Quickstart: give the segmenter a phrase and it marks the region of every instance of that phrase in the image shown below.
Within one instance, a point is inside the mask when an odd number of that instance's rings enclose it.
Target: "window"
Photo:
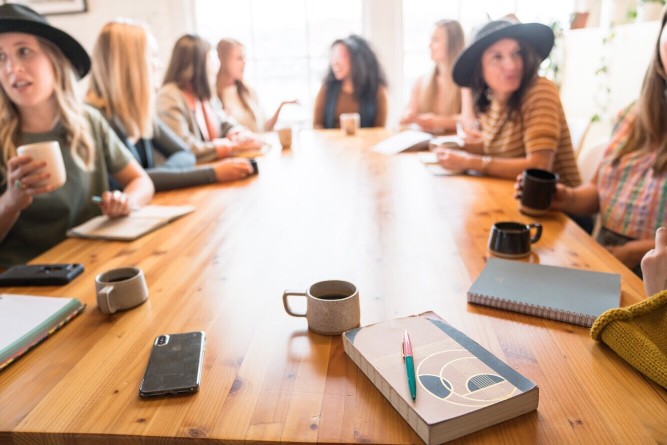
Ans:
[[[338,0],[334,2],[309,2],[305,0],[249,0],[240,2],[236,0],[196,0],[196,21],[199,34],[214,45],[223,37],[235,38],[245,45],[247,61],[245,77],[247,82],[256,90],[266,114],[270,117],[282,100],[297,98],[301,106],[287,106],[281,114],[281,121],[311,123],[313,102],[327,69],[329,47],[335,39],[354,33],[361,33],[362,21],[362,6],[357,0]]]

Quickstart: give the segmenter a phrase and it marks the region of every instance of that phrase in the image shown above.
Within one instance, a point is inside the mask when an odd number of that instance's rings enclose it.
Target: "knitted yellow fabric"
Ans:
[[[598,317],[591,328],[591,335],[593,339],[604,342],[621,357],[642,373],[662,386],[667,389],[667,289],[639,303],[627,307],[608,310]]]

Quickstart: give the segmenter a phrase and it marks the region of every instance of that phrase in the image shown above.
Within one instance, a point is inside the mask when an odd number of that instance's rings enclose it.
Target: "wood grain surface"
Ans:
[[[126,443],[130,444],[217,443],[418,443],[422,441],[344,353],[341,338],[308,333],[305,319],[288,316],[282,306],[283,289],[303,289],[322,279],[343,279],[355,283],[360,290],[362,325],[433,310],[540,386],[539,410],[462,438],[460,443],[667,443],[667,392],[643,377],[608,348],[590,339],[587,328],[466,303],[466,291],[486,264],[488,231],[496,220],[540,221],[545,231],[527,261],[616,273],[622,275],[622,306],[645,299],[641,281],[565,216],[555,213],[536,219],[519,213],[510,181],[467,176],[441,177],[431,175],[413,153],[387,157],[372,152],[369,147],[389,134],[384,130],[363,130],[356,136],[344,137],[339,130],[295,132],[294,148],[280,152],[276,137],[273,150],[259,160],[260,175],[240,182],[160,193],[153,204],[194,205],[198,210],[132,243],[68,239],[33,262],[80,262],[86,267],[83,275],[64,287],[2,288],[2,292],[77,297],[89,305],[83,314],[0,374],[0,443],[38,444]],[[160,334],[204,330],[207,338],[201,390],[193,396],[146,401],[139,398],[138,389],[154,338]],[[149,288],[149,300],[138,308],[106,316],[95,307],[94,277],[106,269],[134,265],[144,270]]]

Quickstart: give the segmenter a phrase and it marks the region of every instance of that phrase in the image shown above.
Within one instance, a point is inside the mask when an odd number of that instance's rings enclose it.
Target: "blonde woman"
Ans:
[[[49,25],[44,18],[28,7],[16,4],[5,4],[0,6],[0,137],[2,148],[0,168],[0,265],[4,267],[28,261],[63,240],[68,229],[102,213],[110,217],[128,215],[132,207],[147,203],[153,197],[153,185],[149,178],[118,139],[100,114],[79,101],[76,94],[76,80],[86,75],[90,68],[90,59],[81,45],[69,35]],[[17,156],[16,146],[51,139],[59,142],[67,173],[66,183],[57,190],[41,184],[49,175],[43,171],[44,163],[35,161],[30,156]],[[124,191],[108,192],[108,176],[114,177]],[[99,206],[90,202],[93,195],[102,195],[102,202]]]
[[[261,107],[257,94],[244,82],[244,72],[246,60],[244,46],[239,42],[230,38],[226,38],[219,41],[217,47],[217,52],[220,63],[220,67],[217,75],[216,88],[217,95],[221,102],[225,112],[239,123],[254,132],[271,131],[274,127],[278,119],[283,106],[287,104],[295,104],[296,100],[283,101],[271,117],[267,120]]]
[[[418,124],[423,130],[434,133],[442,133],[456,129],[456,115],[461,114],[462,100],[461,88],[454,82],[451,73],[453,63],[464,46],[464,35],[463,30],[459,22],[455,20],[442,20],[436,23],[429,46],[431,53],[431,58],[435,65],[431,72],[417,80],[413,88],[409,105],[401,120],[401,124]],[[470,101],[468,108],[472,109],[472,96],[464,96]]]
[[[126,20],[109,22],[102,29],[93,50],[93,62],[89,87],[86,100],[101,111],[116,133],[140,164],[145,168],[158,191],[239,179],[249,176],[253,172],[250,163],[243,159],[221,161],[205,167],[195,167],[196,159],[186,144],[154,115],[154,107],[157,64],[157,42],[145,26]],[[157,158],[163,161],[159,167]],[[132,76],[127,76],[127,72],[132,72]]]
[[[208,161],[225,158],[243,150],[257,150],[262,144],[255,135],[226,116],[218,99],[212,93],[208,75],[211,70],[210,51],[210,44],[199,36],[188,34],[178,39],[173,49],[163,82],[157,96],[157,109],[158,117],[179,137],[183,140],[200,161]]]

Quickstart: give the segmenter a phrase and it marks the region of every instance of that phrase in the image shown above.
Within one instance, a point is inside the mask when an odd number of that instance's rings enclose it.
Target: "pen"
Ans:
[[[91,196],[91,202],[95,204],[101,204],[103,200],[101,196],[96,195],[92,195],[94,196]],[[139,207],[134,206],[136,207],[131,207],[130,211],[135,211],[139,210]]]
[[[403,355],[405,363],[409,388],[412,399],[415,400],[416,398],[416,382],[414,366],[414,362],[411,341],[409,336],[407,330],[404,331],[403,348]]]

